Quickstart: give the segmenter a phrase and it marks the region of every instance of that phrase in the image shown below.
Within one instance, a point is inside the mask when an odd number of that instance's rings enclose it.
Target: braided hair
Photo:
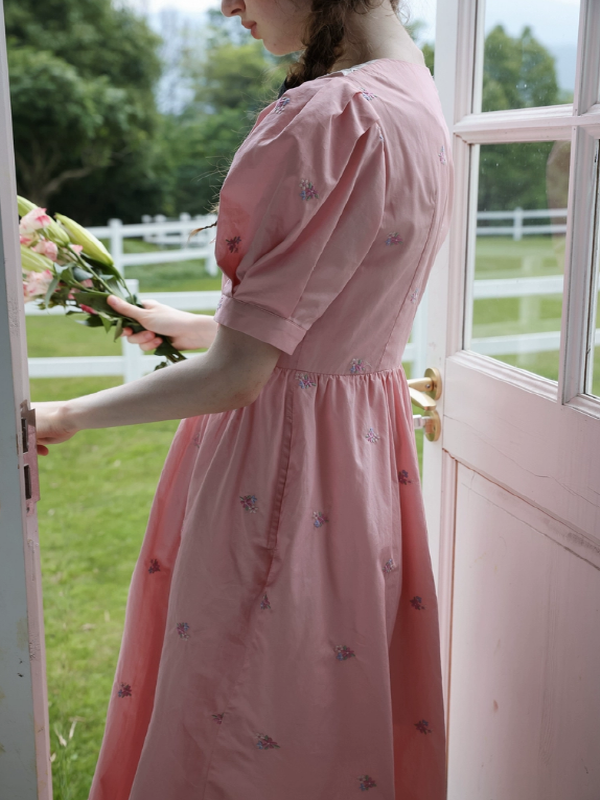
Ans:
[[[298,62],[291,65],[285,80],[278,91],[279,98],[288,89],[297,87],[306,82],[327,74],[343,54],[345,42],[347,38],[347,18],[352,13],[366,13],[375,6],[376,0],[313,0],[303,38],[304,49]],[[391,7],[397,14],[402,6],[402,0],[390,0]],[[216,226],[217,222],[197,229],[190,234],[188,241],[199,231]],[[218,213],[218,203],[213,209],[213,213]]]
[[[351,13],[366,14],[375,4],[372,0],[313,0],[304,34],[303,41],[305,48],[298,62],[291,66],[284,83],[285,89],[293,88],[328,73],[344,52],[344,46],[347,35],[347,19]],[[395,13],[399,11],[401,0],[391,0],[391,5]]]

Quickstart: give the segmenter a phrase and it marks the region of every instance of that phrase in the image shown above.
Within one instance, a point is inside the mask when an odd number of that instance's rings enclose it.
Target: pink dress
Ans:
[[[217,258],[225,278],[216,321],[281,348],[279,362],[257,400],[246,408],[182,420],[165,464],[129,594],[124,635],[90,800],[349,800],[365,791],[372,800],[445,800],[445,744],[437,609],[414,437],[410,397],[401,359],[431,267],[448,228],[453,175],[448,135],[435,85],[428,68],[393,59],[380,59],[303,84],[264,109],[236,155],[222,190],[217,232]]]

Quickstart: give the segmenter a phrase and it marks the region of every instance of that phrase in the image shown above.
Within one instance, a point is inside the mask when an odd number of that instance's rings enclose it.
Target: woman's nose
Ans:
[[[242,14],[245,9],[245,5],[244,0],[221,0],[221,10],[223,15],[227,17],[231,17],[237,14]]]

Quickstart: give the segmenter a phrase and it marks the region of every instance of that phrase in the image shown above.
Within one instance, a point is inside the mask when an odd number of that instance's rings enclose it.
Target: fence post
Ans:
[[[129,342],[126,337],[121,337],[123,364],[123,382],[126,383],[137,379],[143,376],[143,354],[138,345],[134,345]],[[127,279],[126,283],[131,294],[137,294],[139,290],[139,281],[136,279]]]
[[[523,234],[523,209],[520,207],[516,207],[514,210],[513,237],[513,241],[521,241]]]
[[[110,248],[112,257],[116,268],[122,275],[124,274],[123,255],[123,241],[122,228],[123,224],[120,219],[109,219],[110,235]]]
[[[186,234],[184,230],[182,230],[179,235],[180,243],[181,247],[185,247],[187,240],[188,236]],[[191,215],[187,212],[181,212],[178,219],[182,222],[187,222],[191,220]]]

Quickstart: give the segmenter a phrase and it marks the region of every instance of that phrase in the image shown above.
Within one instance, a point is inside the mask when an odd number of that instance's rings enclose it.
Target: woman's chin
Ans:
[[[264,38],[260,36],[256,36],[255,38],[261,39],[265,48],[270,53],[275,56],[283,56],[295,53],[299,54],[302,49],[301,44],[297,43],[291,44],[287,44],[283,42],[273,41],[268,38]]]

